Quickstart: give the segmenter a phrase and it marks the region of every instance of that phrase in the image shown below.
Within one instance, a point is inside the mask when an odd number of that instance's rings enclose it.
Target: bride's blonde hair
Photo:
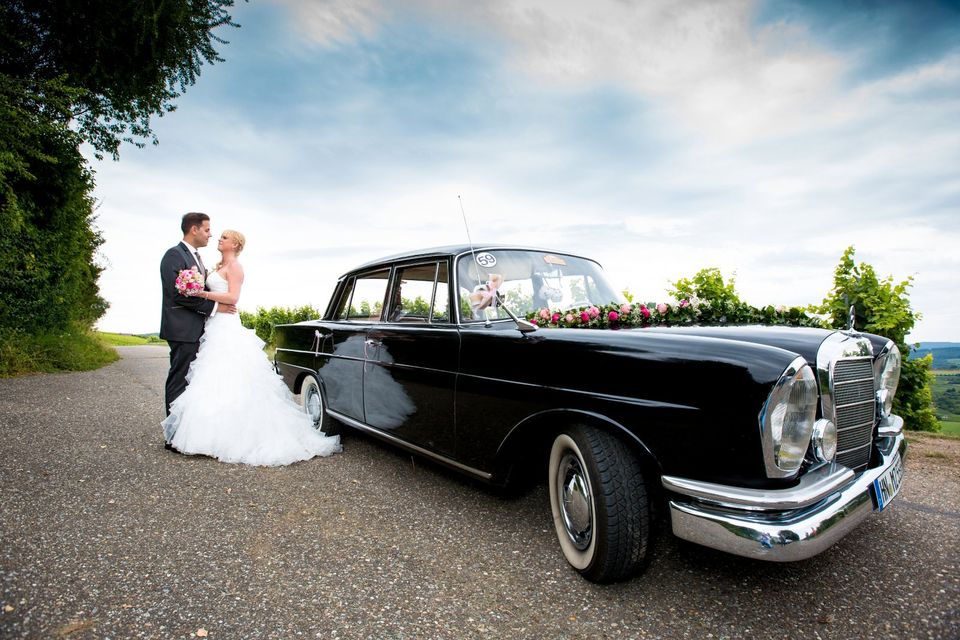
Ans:
[[[228,239],[233,240],[236,246],[235,251],[235,255],[239,255],[242,251],[245,245],[245,238],[243,234],[238,231],[228,229],[223,232],[223,236],[227,237]],[[221,261],[217,263],[214,269],[216,271],[220,269],[223,263],[222,259]]]

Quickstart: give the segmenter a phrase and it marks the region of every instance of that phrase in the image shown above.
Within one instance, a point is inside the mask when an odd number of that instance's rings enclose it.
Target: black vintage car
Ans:
[[[813,328],[758,326],[662,326],[631,329],[537,328],[536,310],[555,309],[573,323],[581,312],[586,323],[598,306],[620,299],[596,262],[567,253],[498,246],[440,248],[398,255],[361,266],[341,277],[323,319],[276,327],[276,367],[319,427],[328,432],[346,425],[493,485],[505,485],[539,474],[548,481],[555,529],[566,560],[588,579],[603,582],[626,578],[641,569],[648,555],[652,513],[668,518],[675,536],[742,556],[778,561],[803,560],[828,548],[874,511],[883,510],[900,489],[906,447],[902,419],[890,412],[902,360],[896,345],[881,336]]]

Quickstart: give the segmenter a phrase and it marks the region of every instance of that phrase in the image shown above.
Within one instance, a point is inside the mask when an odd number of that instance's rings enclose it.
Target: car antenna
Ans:
[[[463,205],[461,196],[458,193],[458,202],[460,207],[466,230],[473,260],[478,286],[482,286],[482,282],[476,257],[476,252],[472,240],[467,219]],[[490,321],[484,313],[484,323],[486,327],[492,326]]]
[[[481,278],[476,257],[475,249],[473,244],[464,208],[462,204],[462,198],[458,193],[458,201],[463,218],[473,259],[478,285],[479,286],[483,284]]]
[[[476,253],[469,230],[467,219],[461,197],[458,193],[458,201],[463,218],[468,238],[478,283],[478,286],[482,286],[482,282],[476,257]],[[538,328],[528,321],[520,319],[512,312],[507,305],[502,303],[497,306],[505,311],[508,315],[515,323],[520,331],[524,333],[534,331]],[[486,327],[491,327],[491,320],[484,313],[484,323]],[[500,294],[495,294],[495,299],[496,297]]]

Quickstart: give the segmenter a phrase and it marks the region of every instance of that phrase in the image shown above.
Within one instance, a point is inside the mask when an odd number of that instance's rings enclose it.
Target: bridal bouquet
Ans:
[[[180,294],[187,296],[193,296],[197,295],[204,290],[204,278],[201,272],[196,268],[180,270],[175,282],[175,287]]]

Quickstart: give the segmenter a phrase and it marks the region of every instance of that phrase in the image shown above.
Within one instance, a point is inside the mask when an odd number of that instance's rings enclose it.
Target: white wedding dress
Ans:
[[[279,466],[320,456],[327,456],[340,451],[339,436],[327,436],[313,427],[311,419],[297,405],[281,377],[274,370],[262,350],[264,343],[253,331],[242,326],[238,314],[218,313],[207,319],[198,354],[187,375],[188,387],[171,405],[170,414],[162,423],[166,440],[182,453],[209,455],[224,462],[268,466]],[[208,288],[214,292],[227,292],[228,282],[215,271],[207,277]]]

